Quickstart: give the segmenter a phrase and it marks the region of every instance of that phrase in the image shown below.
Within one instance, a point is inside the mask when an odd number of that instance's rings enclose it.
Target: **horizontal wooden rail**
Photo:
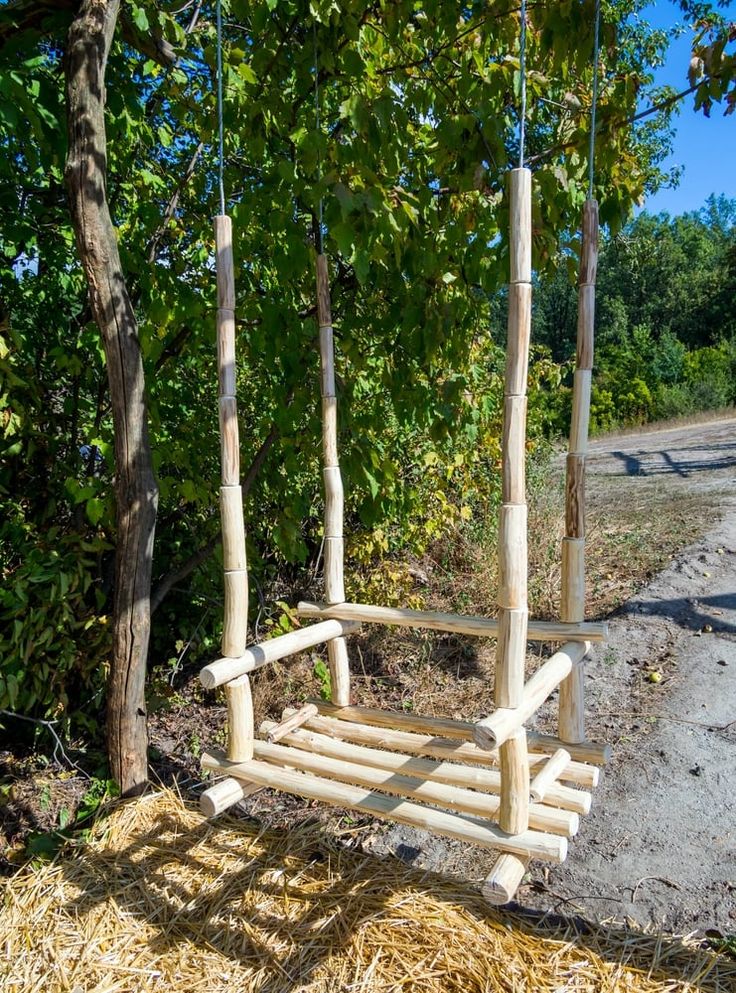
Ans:
[[[476,724],[473,736],[475,743],[482,748],[497,748],[526,723],[571,671],[574,665],[580,662],[589,649],[589,644],[572,642],[563,646],[543,664],[525,684],[520,705],[515,708],[498,708],[493,713]]]
[[[321,714],[335,719],[370,725],[471,742],[474,741],[475,722],[433,717],[381,709],[356,706],[338,706],[319,700],[313,700]],[[565,747],[575,762],[605,766],[611,759],[612,751],[609,745],[590,742],[575,744],[564,744],[556,736],[530,731],[528,735],[529,751],[552,754],[560,748]]]
[[[481,769],[406,755],[395,752],[366,747],[333,739],[328,736],[300,728],[285,735],[281,740],[290,746],[309,752],[359,765],[369,766],[415,778],[495,794],[499,793],[501,780],[500,771],[496,769]],[[554,783],[546,792],[545,804],[579,814],[588,814],[591,803],[591,794]],[[267,720],[260,726],[260,732],[269,738],[273,729],[280,726]],[[287,718],[294,711],[284,711]]]
[[[254,746],[254,758],[280,766],[316,774],[326,778],[374,789],[491,820],[497,819],[500,803],[499,797],[445,784],[414,778],[375,766],[362,765],[324,755],[257,740]],[[530,804],[529,824],[532,828],[571,838],[578,832],[580,820],[578,814],[541,804]],[[211,753],[211,759],[219,763],[210,767],[229,774],[233,765],[223,753]]]
[[[263,666],[359,629],[359,624],[343,620],[333,619],[302,628],[249,647],[242,656],[234,658],[222,658],[206,665],[200,672],[200,681],[205,688],[212,689]]]
[[[335,618],[400,627],[423,628],[453,632],[472,636],[496,638],[498,633],[498,620],[489,618],[457,615],[450,613],[393,608],[347,602],[334,605],[302,601],[297,606],[297,614],[304,617],[317,618]],[[608,636],[608,625],[604,622],[590,622],[568,623],[529,620],[527,636],[529,641],[554,641],[565,642],[574,641],[605,642]]]
[[[380,818],[428,830],[434,833],[480,846],[561,863],[566,858],[568,845],[566,837],[528,830],[513,836],[507,834],[492,824],[479,818],[442,811],[358,787],[283,768],[277,765],[255,760],[235,765],[228,763],[228,770],[231,776],[310,799],[344,808],[353,809]],[[220,768],[218,759],[210,754],[203,754],[202,765],[206,768]]]
[[[472,741],[472,735],[476,725],[468,722],[468,740],[460,740],[439,736],[431,732],[422,734],[409,731],[414,715],[393,714],[389,712],[391,716],[407,719],[407,723],[396,722],[395,727],[408,730],[396,730],[385,722],[386,712],[364,708],[340,708],[318,700],[317,704],[321,714],[331,714],[359,710],[382,719],[384,723],[344,719],[336,720],[329,717],[312,718],[304,724],[308,729],[343,740],[368,746],[389,749],[411,754],[451,761],[490,766],[499,765],[498,751],[478,748]],[[594,766],[572,761],[560,779],[588,788],[596,786],[599,780],[599,769]],[[543,750],[545,754],[535,754],[530,744],[529,767],[535,769],[546,762],[548,749]],[[422,718],[425,728],[432,719]]]

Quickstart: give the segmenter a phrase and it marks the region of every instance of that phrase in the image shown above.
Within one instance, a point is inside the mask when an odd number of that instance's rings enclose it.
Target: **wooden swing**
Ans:
[[[592,643],[606,640],[607,625],[585,621],[585,471],[591,386],[598,215],[591,184],[583,212],[576,363],[566,475],[566,525],[561,552],[561,609],[559,622],[529,621],[527,601],[527,512],[525,488],[526,393],[531,317],[531,171],[523,166],[523,131],[520,167],[510,171],[510,272],[502,454],[502,504],[499,517],[497,619],[345,602],[343,560],[343,487],[339,462],[334,350],[327,259],[318,245],[316,276],[320,356],[325,523],[324,527],[325,603],[299,603],[298,614],[317,623],[247,648],[248,587],[236,403],[235,301],[231,222],[224,212],[214,219],[217,256],[219,406],[222,462],[221,505],[225,600],[222,657],[201,669],[201,684],[208,689],[225,686],[229,736],[227,753],[213,750],[202,755],[202,768],[227,776],[201,794],[203,814],[214,816],[264,786],[424,829],[501,853],[482,889],[489,902],[502,905],[513,897],[531,857],[561,863],[567,856],[567,839],[575,835],[611,749],[587,740],[584,723],[584,659]],[[440,630],[497,640],[493,713],[476,723],[351,706],[347,636],[363,623]],[[255,733],[249,674],[262,666],[326,643],[331,677],[331,703],[317,702],[284,711],[281,722],[265,721]],[[525,726],[551,694],[559,688],[558,737],[526,731]],[[558,642],[562,645],[527,680],[524,674],[527,641]]]

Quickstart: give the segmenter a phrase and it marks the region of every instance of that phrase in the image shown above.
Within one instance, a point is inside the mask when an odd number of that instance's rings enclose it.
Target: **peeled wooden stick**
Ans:
[[[449,631],[472,636],[494,638],[499,636],[499,620],[475,616],[466,616],[436,611],[424,611],[347,602],[331,605],[300,600],[296,610],[299,616],[311,618],[336,618],[390,626]],[[579,641],[602,642],[608,638],[608,625],[604,622],[568,623],[529,620],[526,640],[558,642]]]
[[[261,785],[229,777],[216,783],[201,794],[200,799],[200,809],[205,817],[212,817],[217,815],[261,789]]]
[[[396,730],[376,721],[371,724],[320,716],[306,721],[305,728],[343,741],[443,760],[487,766],[498,766],[499,758],[498,749],[480,748],[469,740],[460,740],[434,735],[430,729],[427,733],[415,733],[409,730]],[[599,780],[599,769],[592,765],[572,760],[562,777],[566,781],[587,788],[595,787]],[[559,740],[539,735],[546,740],[540,750],[547,754],[560,746]],[[532,752],[529,756],[530,767],[535,768],[547,761],[547,755]],[[348,708],[322,709],[330,706],[318,702],[320,713],[335,713]],[[529,733],[528,737],[532,747],[536,747],[537,734]],[[476,725],[468,724],[468,737],[471,738]],[[411,721],[397,727],[411,727]],[[422,718],[422,725],[432,719]],[[585,746],[587,751],[592,746]]]
[[[566,478],[566,531],[562,549],[561,594],[561,621],[566,622],[582,622],[585,615],[585,461],[587,451],[591,393],[591,382],[594,352],[595,289],[599,230],[597,201],[588,198],[583,210],[580,271],[579,276],[576,365]],[[584,667],[581,659],[561,686],[559,708],[559,736],[564,741],[574,743],[585,742],[584,705]]]
[[[531,171],[520,168],[510,171],[510,269],[508,343],[504,390],[504,424],[502,440],[502,504],[499,515],[498,558],[498,595],[499,637],[497,642],[494,699],[497,708],[509,708],[508,713],[517,714],[524,701],[525,689],[524,682],[528,622],[527,581],[528,561],[525,480],[528,344],[531,316]],[[525,732],[521,726],[523,718],[503,737],[492,740],[492,733],[481,723],[474,734],[477,745],[498,744],[501,774],[501,794],[499,825],[507,833],[520,834],[529,827],[529,765]]]
[[[344,576],[343,506],[344,502],[343,487],[339,463],[337,425],[337,402],[335,384],[335,362],[328,266],[326,257],[320,252],[316,260],[317,315],[319,330],[321,377],[323,456],[325,496],[324,557],[325,595],[329,605],[345,601]],[[327,644],[331,683],[331,693],[334,703],[349,704],[350,678],[347,646],[343,638]]]
[[[396,729],[402,732],[410,731],[438,738],[457,739],[467,742],[473,742],[477,723],[446,718],[429,717],[421,715],[359,706],[340,707],[317,699],[311,701],[317,706],[320,714],[334,719],[329,726],[337,728],[343,723],[354,722],[354,726],[369,725],[375,728]],[[574,764],[589,763],[604,765],[611,759],[611,746],[585,742],[577,745],[570,745],[568,749],[573,757]],[[530,730],[527,737],[531,751],[552,754],[563,745],[559,738]],[[596,779],[589,785],[597,785],[597,771],[595,771]],[[486,749],[479,749],[479,754],[487,754]]]
[[[564,771],[571,760],[569,752],[561,748],[554,753],[534,776],[530,785],[530,799],[535,802],[542,802],[550,789]]]
[[[220,494],[225,581],[224,586],[224,622],[221,648],[224,656],[237,657],[244,651],[247,641],[247,620],[248,598],[246,548],[241,488],[239,482],[239,440],[236,393],[235,310],[234,269],[232,245],[232,227],[230,217],[218,214],[214,220],[217,278],[217,353],[222,474]]]
[[[501,780],[500,808],[498,822],[501,829],[511,834],[517,834],[527,830],[529,823],[529,781],[530,777],[526,733],[523,728],[519,728],[502,743],[499,749]]]
[[[289,733],[282,739],[283,743],[292,747],[333,759],[359,765],[365,765],[410,777],[495,794],[500,792],[501,776],[497,769],[488,770],[462,766],[449,762],[439,762],[374,748],[370,748],[333,739],[326,735],[300,728]],[[545,804],[578,814],[584,814],[590,811],[591,794],[559,785],[546,795]],[[268,737],[271,730],[279,726],[273,722],[262,722],[259,731]],[[543,826],[529,821],[534,828]],[[532,816],[536,808],[530,809]]]
[[[505,741],[531,717],[571,671],[573,666],[583,658],[589,647],[586,643],[570,643],[563,646],[543,664],[524,686],[523,695],[519,706],[515,708],[500,708],[476,724],[474,732],[474,740],[479,747],[495,748]]]
[[[237,778],[343,808],[354,809],[373,816],[425,829],[444,836],[486,847],[560,863],[566,858],[568,845],[565,837],[529,830],[511,837],[486,820],[447,812],[388,796],[365,789],[282,768],[273,764],[253,760],[228,770]],[[206,754],[201,757],[203,766],[210,769],[217,760]]]
[[[261,730],[266,729],[268,743],[277,743],[294,731],[298,729],[311,717],[317,716],[318,712],[316,705],[307,703],[277,724],[262,725]]]
[[[501,802],[499,797],[432,781],[421,780],[378,767],[351,763],[340,759],[256,740],[253,753],[257,760],[320,775],[329,779],[366,787],[484,818],[497,819]],[[538,804],[531,807],[528,826],[565,837],[573,837],[579,827],[578,814],[550,806]],[[214,752],[209,755],[207,768],[235,773],[243,764],[233,765],[220,754]]]
[[[296,630],[250,647],[237,658],[222,658],[206,665],[200,672],[200,682],[208,690],[228,682],[238,676],[255,670],[270,662],[276,661],[358,629],[359,625],[352,622],[336,620],[329,620]]]
[[[502,853],[497,860],[491,872],[482,885],[481,890],[483,896],[491,905],[498,906],[506,904],[512,900],[523,878],[529,863],[527,858],[509,853]]]
[[[242,675],[225,685],[225,691],[227,704],[229,737],[228,746],[228,757],[230,761],[241,762],[250,760],[253,756],[254,728],[253,710],[249,675]]]

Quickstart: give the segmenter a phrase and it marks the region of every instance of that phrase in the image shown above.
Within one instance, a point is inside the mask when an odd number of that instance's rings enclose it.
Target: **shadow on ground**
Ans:
[[[174,812],[156,815],[146,831],[116,851],[113,846],[87,849],[83,857],[60,863],[71,870],[76,895],[64,911],[85,930],[84,919],[113,904],[116,920],[139,922],[149,949],[138,953],[135,961],[160,963],[192,943],[237,969],[252,973],[254,990],[276,993],[306,989],[341,990],[354,987],[329,980],[320,985],[325,973],[345,958],[359,990],[374,988],[363,983],[371,961],[394,955],[404,936],[406,957],[417,956],[417,966],[404,962],[413,989],[516,990],[519,976],[526,976],[524,989],[561,988],[575,975],[575,990],[619,989],[614,978],[623,970],[626,990],[672,989],[672,982],[712,993],[722,987],[710,971],[727,962],[677,939],[591,924],[577,917],[490,909],[469,885],[430,872],[414,870],[395,859],[378,859],[341,846],[315,823],[301,827],[292,838],[265,832],[255,823],[224,819],[222,830],[208,822],[185,825]],[[468,976],[475,971],[468,961],[477,958],[478,983],[453,973],[444,959],[457,941],[466,943],[456,951]],[[435,945],[436,971],[448,970],[438,985],[420,985],[426,964],[421,956]],[[464,934],[450,934],[459,908],[464,915]],[[108,932],[107,947],[136,939]],[[629,977],[628,970],[639,970],[651,983],[641,986]],[[533,976],[534,969],[545,970],[544,980]],[[601,970],[600,981],[585,970]],[[408,952],[409,943],[425,946]]]

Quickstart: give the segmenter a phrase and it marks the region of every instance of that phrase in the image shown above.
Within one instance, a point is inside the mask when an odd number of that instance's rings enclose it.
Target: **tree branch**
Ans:
[[[72,15],[79,5],[75,0],[10,0],[0,11],[0,48],[19,32],[35,30],[45,34],[45,23],[58,13]],[[175,50],[167,40],[153,31],[149,34],[140,31],[132,21],[125,8],[120,15],[121,34],[125,42],[152,60],[165,67],[173,65],[176,60]],[[58,33],[62,34],[68,29],[68,23],[64,23]]]

